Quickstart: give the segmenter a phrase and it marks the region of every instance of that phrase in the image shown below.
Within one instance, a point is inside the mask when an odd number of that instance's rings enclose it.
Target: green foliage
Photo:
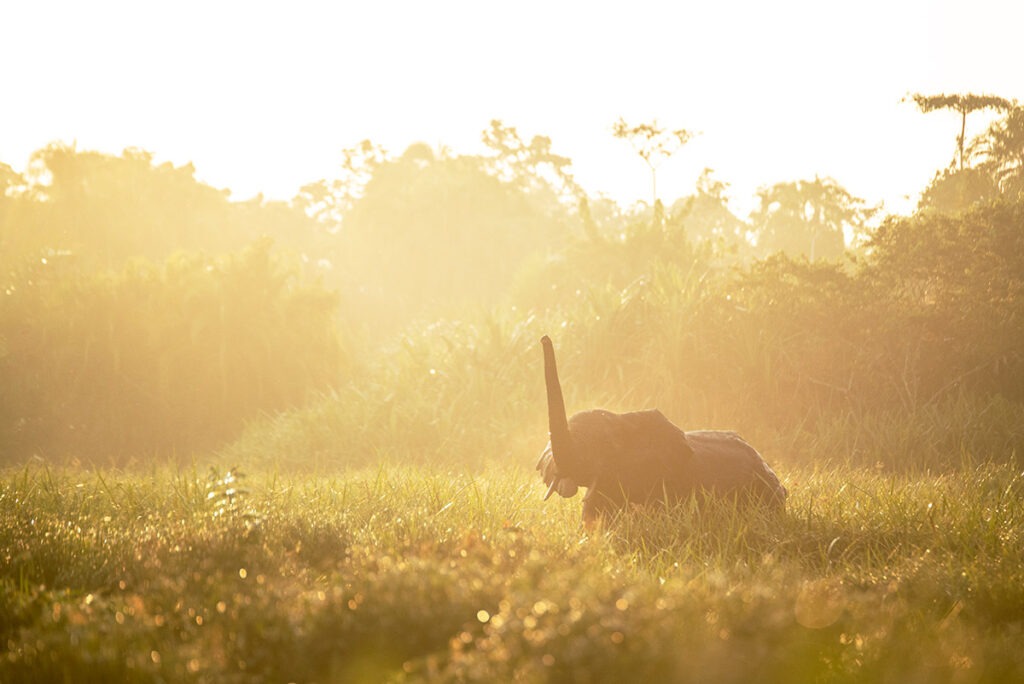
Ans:
[[[388,158],[385,149],[365,139],[357,145],[342,152],[343,159],[339,176],[331,180],[323,179],[307,184],[301,188],[293,202],[305,214],[313,218],[322,226],[334,231],[343,221],[345,213],[349,211],[362,194],[377,168]],[[422,150],[422,146],[414,145],[409,149]],[[428,152],[429,157],[433,157],[433,152]]]
[[[759,192],[760,206],[751,216],[754,231],[757,236],[758,251],[764,256],[782,252],[792,256],[804,256],[813,261],[818,259],[835,260],[843,256],[846,246],[846,231],[854,237],[864,232],[866,222],[873,212],[865,206],[863,200],[852,195],[834,180],[816,178],[812,180],[778,183]]]
[[[980,95],[970,93],[966,94],[944,94],[928,96],[921,94],[913,94],[912,98],[921,110],[925,113],[942,109],[952,109],[962,114],[990,108],[1005,109],[1011,107],[1011,102],[1005,98],[989,95]]]
[[[196,181],[192,164],[176,167],[169,163],[155,164],[151,153],[129,148],[120,157],[54,144],[33,154],[27,180],[0,170],[0,268],[14,268],[25,259],[59,255],[73,260],[80,271],[119,269],[130,259],[137,256],[160,261],[179,251],[200,251],[217,254],[235,252],[260,237],[270,237],[297,250],[310,247],[316,237],[312,222],[300,210],[278,203],[267,203],[258,198],[242,203],[229,202],[229,194]]]
[[[551,209],[562,197],[574,198],[584,196],[583,190],[575,182],[570,172],[571,159],[553,153],[551,139],[545,136],[535,135],[528,144],[520,137],[516,128],[507,126],[498,120],[492,120],[489,128],[483,132],[482,141],[491,150],[491,154],[485,161],[485,166],[490,173],[500,180],[529,193],[534,202],[543,202]]]
[[[0,664],[2,681],[523,681],[745,681],[1018,680],[1024,673],[1019,647],[1024,581],[1024,479],[1006,466],[980,465],[966,473],[905,479],[862,469],[793,467],[785,479],[792,493],[788,513],[775,517],[748,516],[727,505],[630,512],[588,537],[578,527],[578,506],[571,501],[540,502],[541,486],[520,469],[491,469],[477,476],[404,468],[388,468],[313,478],[251,473],[243,503],[262,519],[258,527],[222,513],[216,499],[208,500],[206,478],[195,472],[154,471],[146,475],[105,475],[31,468],[3,472],[0,486],[0,636],[7,648]]]
[[[695,271],[702,273],[710,271],[709,252],[705,245],[698,247],[689,240],[686,222],[673,221],[666,224],[645,220],[640,216],[627,223],[620,233],[611,235],[594,233],[583,239],[571,239],[560,252],[536,259],[520,271],[512,297],[516,305],[531,311],[556,312],[569,322],[591,315],[584,303],[582,311],[578,307],[589,299],[606,295],[615,297],[638,281],[648,280],[660,272]]]
[[[475,468],[494,462],[514,462],[535,451],[537,435],[544,427],[534,398],[542,391],[542,381],[533,361],[542,327],[535,319],[517,323],[493,317],[481,323],[441,322],[402,337],[399,344],[387,350],[375,372],[364,371],[307,406],[249,426],[237,441],[223,452],[224,456],[260,466],[325,470],[385,462]]]
[[[920,209],[929,209],[941,212],[954,214],[968,209],[977,204],[990,202],[999,197],[1000,192],[998,182],[986,168],[968,167],[963,169],[947,169],[936,173],[928,187],[923,191],[918,205]]]
[[[899,337],[917,348],[918,378],[923,393],[938,392],[950,386],[965,386],[982,393],[999,393],[1018,401],[1024,398],[1024,358],[1019,343],[1024,329],[1024,203],[982,205],[956,217],[925,212],[908,219],[891,219],[882,225],[869,244],[873,265],[868,274],[886,294],[903,320],[889,320]]]
[[[655,207],[659,201],[657,186],[657,168],[676,153],[695,136],[694,132],[681,128],[673,130],[663,128],[656,120],[630,126],[621,116],[614,124],[612,129],[614,137],[628,141],[650,170],[652,187],[651,208]]]
[[[973,142],[974,152],[984,157],[982,166],[996,181],[1002,194],[1011,201],[1024,198],[1024,106],[1014,106],[1003,119],[993,122],[987,131]]]
[[[958,167],[961,171],[965,169],[966,119],[968,114],[977,111],[989,109],[1006,110],[1014,106],[1013,102],[1001,97],[990,95],[980,95],[971,93],[961,94],[944,94],[927,96],[919,93],[910,96],[921,111],[926,113],[944,109],[949,109],[961,114],[961,129],[957,139],[958,155],[959,163]],[[957,156],[950,165],[951,169],[957,165]]]
[[[66,264],[45,259],[24,265],[0,296],[0,338],[5,342],[0,364],[0,424],[7,462],[33,454],[122,460],[156,452],[184,452],[208,446],[233,434],[247,417],[301,403],[310,391],[336,381],[345,361],[334,326],[337,299],[320,288],[297,283],[263,241],[236,255],[216,259],[180,254],[159,265],[136,260],[119,272],[79,273]]]
[[[961,133],[958,139],[960,162],[938,172],[921,196],[919,207],[950,213],[960,212],[980,203],[984,204],[1001,198],[1011,202],[1019,201],[1024,191],[1024,108],[1001,98],[970,96],[942,96],[924,100],[932,108],[959,107],[963,118]],[[990,107],[1006,111],[1005,116],[993,122],[986,131],[966,145],[964,138],[967,112]],[[966,165],[969,160],[976,161],[974,166]]]
[[[681,226],[685,232],[687,240],[692,243],[710,243],[722,256],[748,258],[751,246],[747,239],[748,225],[732,213],[728,206],[728,198],[725,194],[728,184],[714,178],[711,169],[705,169],[698,180],[695,194],[677,201],[672,205],[670,222]]]
[[[536,338],[552,331],[568,358],[578,408],[600,402],[622,410],[657,404],[680,424],[734,427],[810,458],[806,444],[841,457],[850,443],[830,427],[857,419],[868,424],[896,411],[908,425],[937,406],[985,406],[1001,397],[1020,402],[1019,306],[1021,217],[1016,204],[986,205],[962,216],[891,218],[881,227],[860,264],[823,264],[776,257],[728,271],[746,244],[746,225],[728,211],[724,184],[703,176],[696,194],[663,219],[619,212],[606,201],[581,202],[575,238],[553,182],[571,183],[566,160],[554,154],[546,137],[525,143],[514,129],[495,122],[485,135],[493,157],[455,157],[417,144],[395,159],[367,142],[346,154],[344,183],[308,189],[292,208],[256,202],[238,204],[194,181],[191,167],[155,166],[147,153],[127,152],[119,158],[54,147],[40,152],[28,182],[11,171],[4,174],[4,238],[31,236],[39,215],[51,218],[29,258],[9,259],[0,314],[0,368],[9,389],[1,398],[7,457],[146,453],[197,448],[230,437],[246,419],[304,402],[312,388],[327,391],[307,408],[252,426],[239,449],[291,462],[360,464],[381,458],[419,462],[517,453],[535,431]],[[221,260],[179,255],[160,267],[139,263],[104,271],[98,267],[133,250],[161,252],[173,242],[198,239],[200,219],[271,233],[288,224],[300,235],[308,222],[290,223],[299,209],[316,218],[317,254],[333,262],[332,280],[346,299],[344,342],[362,370],[342,379],[335,298],[283,275],[268,248]],[[765,191],[759,249],[800,237],[790,251],[837,258],[846,232],[856,231],[868,215],[861,203],[832,180],[776,185]],[[912,462],[956,463],[960,449],[940,454],[942,439],[922,448]],[[996,418],[994,443],[1013,452],[1020,438]],[[836,435],[834,444],[798,438],[809,429]],[[114,231],[102,240],[97,225]]]
[[[553,216],[533,202],[532,196],[512,182],[505,182],[487,172],[482,158],[435,156],[428,150],[417,148],[397,159],[381,162],[342,224],[347,250],[341,265],[356,280],[369,320],[389,313],[391,324],[419,316],[434,316],[440,311],[450,312],[497,301],[507,289],[517,270],[528,257],[562,239],[564,230],[558,216]]]
[[[541,361],[537,340],[546,332],[555,336],[570,411],[597,406],[623,411],[657,406],[682,427],[736,428],[763,449],[769,460],[849,462],[906,472],[957,469],[979,458],[1018,462],[1024,452],[1024,409],[1020,397],[1021,359],[1016,345],[1020,282],[1019,209],[992,207],[958,219],[937,216],[889,221],[871,244],[871,257],[856,267],[775,257],[738,272],[718,272],[703,255],[667,231],[638,229],[623,241],[579,241],[560,260],[541,267],[516,298],[524,307],[477,325],[467,321],[409,327],[400,346],[386,349],[378,370],[336,390],[315,405],[253,426],[230,451],[231,459],[292,466],[360,465],[381,460],[473,466],[495,461],[527,462],[543,445],[545,431]],[[957,249],[967,235],[975,249]]]

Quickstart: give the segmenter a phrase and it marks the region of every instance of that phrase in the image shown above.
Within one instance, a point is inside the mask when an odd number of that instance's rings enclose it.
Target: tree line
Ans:
[[[571,164],[544,135],[528,139],[496,120],[481,134],[488,153],[470,157],[416,143],[396,156],[367,141],[343,153],[338,177],[307,184],[290,202],[243,201],[197,181],[191,165],[156,164],[150,153],[129,149],[118,157],[55,144],[36,152],[23,175],[0,163],[0,441],[5,461],[27,456],[117,458],[208,448],[232,437],[245,421],[302,404],[313,394],[364,379],[399,331],[492,308],[573,319],[585,293],[636,291],[637,283],[671,282],[670,306],[692,310],[699,299],[703,320],[720,322],[722,343],[740,305],[753,328],[790,329],[793,336],[772,341],[777,364],[790,356],[807,329],[826,324],[849,334],[834,347],[807,347],[800,362],[821,366],[811,382],[799,368],[786,378],[805,377],[800,389],[819,404],[892,375],[894,361],[839,371],[848,349],[874,349],[879,339],[914,340],[912,377],[901,391],[932,394],[967,385],[1020,400],[1019,322],[1024,151],[1024,109],[999,98],[918,97],[923,112],[948,106],[965,115],[986,105],[1004,115],[971,142],[958,137],[955,159],[929,182],[913,217],[886,217],[869,229],[878,212],[829,177],[780,182],[759,191],[759,206],[745,219],[730,211],[727,184],[706,170],[692,193],[663,205],[655,181],[658,160],[684,150],[691,132],[618,122],[614,134],[633,143],[652,174],[652,201],[628,208],[584,193],[571,175]],[[700,295],[687,290],[688,274],[703,274]],[[850,313],[844,324],[812,312],[818,310]]]

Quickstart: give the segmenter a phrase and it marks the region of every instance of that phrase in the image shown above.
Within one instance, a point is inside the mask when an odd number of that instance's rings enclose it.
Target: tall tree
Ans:
[[[672,156],[694,137],[695,133],[681,128],[672,130],[661,127],[656,120],[631,126],[621,117],[613,125],[613,136],[628,141],[648,167],[651,174],[651,205],[654,209],[658,204],[657,181],[657,171],[660,165]]]
[[[749,226],[734,214],[728,207],[729,199],[726,194],[728,184],[714,177],[712,169],[705,168],[697,182],[696,194],[679,200],[673,205],[671,213],[673,222],[679,221],[691,241],[711,241],[727,249],[733,249],[748,244],[745,237]]]
[[[855,197],[833,179],[817,177],[813,180],[778,183],[759,191],[760,207],[752,213],[751,220],[758,239],[759,250],[766,254],[781,251],[793,255],[805,255],[811,260],[839,258],[845,248],[845,234],[848,230],[853,235],[863,231],[865,223],[874,210],[865,206],[864,200]]]
[[[418,144],[399,157],[379,164],[354,205],[345,213],[340,237],[344,246],[343,272],[350,278],[368,315],[383,324],[404,322],[410,316],[450,311],[454,306],[486,302],[506,292],[524,259],[544,250],[563,223],[537,205],[521,184],[502,180],[489,172],[485,158],[473,156],[434,156]]]
[[[11,196],[13,190],[24,185],[24,179],[8,165],[0,162],[0,266],[4,265],[2,256],[20,250],[16,245],[16,238],[21,237],[15,234],[9,215],[13,213],[13,205],[20,200]]]
[[[960,212],[979,202],[988,202],[1000,196],[1017,197],[1024,189],[1024,109],[1009,101],[1010,108],[1005,116],[993,122],[985,132],[977,136],[967,145],[963,146],[964,122],[962,118],[958,167],[954,161],[949,168],[938,171],[922,195],[919,205],[946,213]],[[1008,102],[1000,98],[990,98],[999,107]],[[973,103],[980,109],[986,100],[980,99]]]
[[[0,162],[0,198],[6,196],[8,189],[24,183],[24,179],[7,164]]]
[[[323,179],[304,185],[291,203],[331,232],[336,232],[340,227],[344,214],[354,206],[379,166],[388,160],[388,155],[385,149],[365,138],[356,145],[342,151],[342,161],[339,177],[331,180]]]
[[[553,153],[551,140],[548,136],[535,135],[527,144],[520,136],[515,127],[507,126],[499,120],[491,120],[489,128],[482,133],[482,141],[492,154],[486,159],[485,168],[502,181],[514,184],[533,194],[551,194],[554,198],[576,201],[582,196],[582,190],[575,181],[570,171],[572,159]]]
[[[989,172],[1003,194],[1013,198],[1024,196],[1024,107],[1016,105],[1007,112],[1006,116],[992,123],[986,132],[976,138],[972,144],[974,152],[983,157],[982,168]]]
[[[966,209],[977,203],[987,203],[1000,195],[999,185],[988,168],[983,166],[975,167],[968,166],[963,169],[946,169],[938,171],[922,194],[918,205],[920,209],[928,208],[943,213],[957,213]]]
[[[1007,99],[991,95],[963,94],[955,94],[925,95],[917,93],[910,96],[921,111],[925,113],[943,109],[949,109],[958,112],[961,116],[961,126],[960,133],[957,138],[959,169],[963,170],[965,166],[966,120],[968,114],[979,110],[992,109],[1005,110],[1012,107],[1013,103]],[[955,157],[951,166],[957,162]]]
[[[231,202],[229,190],[216,189],[197,180],[192,164],[155,163],[150,152],[129,148],[119,156],[77,149],[73,146],[53,144],[34,153],[24,177],[0,171],[0,185],[8,183],[8,190],[0,192],[0,224],[0,266],[46,255],[58,257],[64,266],[87,272],[97,269],[119,269],[127,259],[140,256],[159,261],[177,251],[201,251],[208,254],[223,254],[239,250],[260,236],[267,236],[289,249],[304,249],[313,232],[312,221],[294,207],[257,198],[242,202]]]
[[[151,152],[130,148],[116,156],[60,144],[52,144],[32,154],[27,172],[28,194],[38,207],[34,215],[36,224],[22,223],[11,228],[36,235],[39,248],[74,253],[76,262],[82,267],[118,268],[129,256],[144,256],[159,259],[181,249],[223,252],[239,248],[252,238],[240,223],[231,221],[232,209],[228,193],[196,181],[192,164],[175,167],[169,163],[155,164]]]

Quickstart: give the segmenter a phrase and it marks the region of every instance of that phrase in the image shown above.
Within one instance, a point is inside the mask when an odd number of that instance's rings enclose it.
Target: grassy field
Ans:
[[[1024,475],[1013,465],[979,464],[938,475],[900,475],[875,468],[776,465],[792,497],[781,517],[742,515],[728,506],[633,512],[589,535],[579,527],[579,499],[541,502],[542,484],[524,468],[489,466],[474,474],[392,466],[327,475],[164,468],[145,472],[56,470],[37,465],[3,471],[0,491],[0,682],[94,681],[303,682],[454,681],[804,681],[995,682],[1024,681]]]

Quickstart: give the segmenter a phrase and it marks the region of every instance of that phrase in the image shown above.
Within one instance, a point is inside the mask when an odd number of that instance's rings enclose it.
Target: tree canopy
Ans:
[[[921,111],[925,113],[945,109],[949,109],[955,111],[961,115],[961,128],[957,140],[958,157],[960,171],[965,167],[966,124],[966,118],[969,113],[987,109],[1007,110],[1014,105],[1010,100],[992,95],[980,95],[971,93],[963,94],[951,94],[925,95],[918,93],[911,96]],[[957,162],[956,156],[951,166]]]
[[[980,203],[989,202],[999,198],[1018,198],[1024,190],[1024,108],[1009,102],[1006,114],[992,122],[987,129],[961,150],[961,163],[938,171],[921,196],[920,206],[944,212],[958,212]],[[997,104],[1006,100],[995,98]]]
[[[816,179],[779,183],[759,191],[760,206],[752,213],[751,218],[759,252],[765,255],[780,251],[792,255],[805,255],[810,261],[839,258],[845,250],[845,236],[848,231],[852,236],[863,232],[867,220],[872,213],[863,200],[854,196],[832,178]]]
[[[648,122],[632,125],[620,117],[615,123],[612,130],[614,137],[628,141],[650,170],[651,176],[651,206],[655,207],[659,201],[657,186],[657,171],[660,165],[671,157],[694,137],[695,133],[684,128],[672,129],[663,128],[656,120]]]

